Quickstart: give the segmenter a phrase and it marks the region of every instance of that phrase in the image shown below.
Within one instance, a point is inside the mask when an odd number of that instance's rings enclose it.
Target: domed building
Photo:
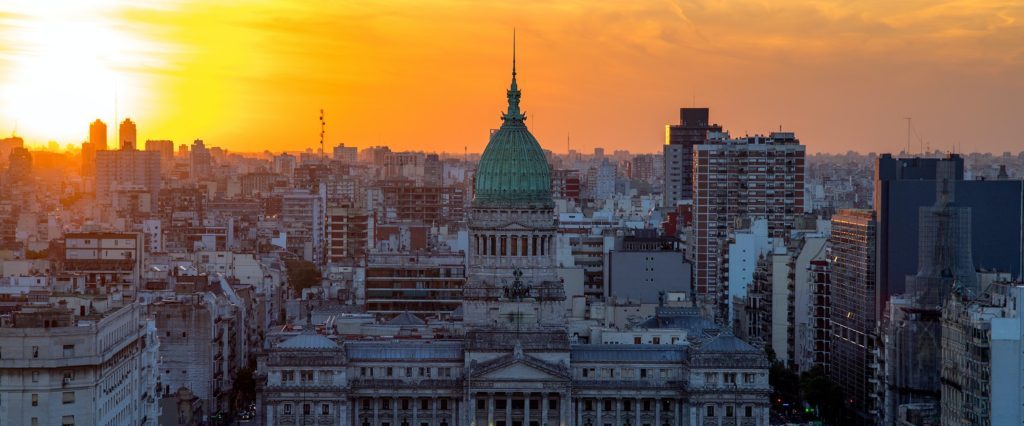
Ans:
[[[516,77],[515,59],[513,58],[512,82],[507,92],[508,110],[503,114],[501,127],[493,133],[479,162],[475,180],[475,194],[469,213],[470,248],[469,259],[469,276],[464,292],[464,316],[467,327],[524,331],[555,328],[565,329],[565,295],[563,287],[556,274],[554,252],[556,228],[554,206],[551,193],[550,169],[544,152],[525,124],[526,116],[520,109],[521,94]]]

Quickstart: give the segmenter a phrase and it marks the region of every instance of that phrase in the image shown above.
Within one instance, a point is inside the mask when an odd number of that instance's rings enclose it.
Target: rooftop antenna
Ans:
[[[570,132],[567,132],[567,154],[571,152],[570,137]]]
[[[320,132],[320,136],[321,154],[323,159],[326,159],[325,142],[324,143],[325,127],[326,124],[325,121],[324,111],[322,107],[320,110],[320,121],[321,127]]]
[[[907,127],[906,154],[908,155],[910,154],[911,134],[911,123],[912,117],[904,117],[904,118],[907,122]]]

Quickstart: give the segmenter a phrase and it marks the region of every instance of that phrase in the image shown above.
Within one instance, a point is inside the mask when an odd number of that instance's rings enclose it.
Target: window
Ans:
[[[746,383],[750,384],[755,382],[755,374],[751,373],[744,373],[744,383]]]
[[[587,368],[583,368],[582,370],[581,368],[581,376],[585,378],[588,377],[588,370]]]
[[[63,392],[62,397],[62,403],[65,404],[70,404],[75,402],[75,395],[73,391],[71,392]]]
[[[39,347],[37,346],[32,346],[32,357],[34,358],[38,358],[39,356]]]
[[[285,382],[291,382],[295,380],[295,375],[294,371],[283,371],[282,374],[282,381]]]
[[[32,374],[32,382],[38,382],[39,380],[39,372],[37,371],[33,371]]]
[[[36,417],[32,417],[31,420],[31,426],[37,426],[39,425],[38,418]]]
[[[647,378],[648,376],[648,370],[646,369],[640,369],[640,377],[643,378]]]
[[[63,356],[66,357],[73,357],[75,354],[75,345],[71,344],[73,345],[63,345]]]
[[[31,406],[38,406],[39,395],[37,394],[32,394],[31,397]]]
[[[736,382],[737,374],[735,373],[724,373],[723,375],[723,379],[724,383],[729,384],[735,384]]]
[[[606,412],[610,412],[612,409],[612,401],[610,400],[603,400],[603,406],[604,404],[603,411]]]
[[[405,370],[405,377],[412,377],[412,369],[411,367],[407,367]]]
[[[286,403],[283,408],[284,414],[288,415],[292,414],[292,404],[288,403]]]
[[[330,413],[330,405],[328,404],[322,404],[321,407],[321,414],[324,415],[329,415]]]
[[[744,413],[745,417],[753,417],[753,407],[748,405],[744,407]]]
[[[429,408],[429,402],[431,402],[427,399],[421,399],[420,402],[420,409],[423,410],[428,410]]]
[[[727,405],[725,408],[725,416],[728,417],[733,417],[734,415],[734,407],[731,405]]]
[[[62,417],[62,426],[73,426],[75,425],[74,416],[72,415],[67,415]]]
[[[388,399],[384,399],[382,400],[381,401],[381,409],[387,410],[390,409],[390,400]]]
[[[443,410],[447,410],[448,408],[448,400],[446,399],[441,399],[440,402],[440,409]]]
[[[392,377],[393,375],[393,368],[391,367],[387,367],[386,372],[386,376],[388,377]]]
[[[69,383],[73,380],[74,376],[73,371],[68,370],[63,372],[63,383]]]
[[[304,382],[312,382],[314,376],[312,371],[307,370],[303,370],[300,374],[301,374],[301,381]]]
[[[311,413],[311,404],[306,403],[308,404],[303,404],[303,415],[310,415]]]
[[[652,337],[652,343],[655,344],[660,344],[660,337],[656,336],[654,337]]]
[[[713,384],[717,383],[717,377],[716,373],[705,373],[705,382],[708,384]]]
[[[706,417],[714,417],[715,415],[715,407],[712,405],[708,405],[704,408],[706,408]]]

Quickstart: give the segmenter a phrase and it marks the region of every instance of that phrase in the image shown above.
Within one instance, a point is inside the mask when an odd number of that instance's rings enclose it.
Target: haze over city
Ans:
[[[481,152],[501,110],[513,27],[519,32],[519,60],[531,129],[546,149],[565,153],[568,137],[574,150],[625,149],[635,152],[661,152],[666,124],[675,123],[678,106],[710,106],[713,120],[738,136],[779,129],[797,131],[810,152],[896,152],[906,147],[906,117],[914,117],[913,152],[923,145],[932,149],[999,152],[1019,149],[1020,112],[1024,106],[1024,4],[1013,1],[684,1],[472,2],[448,1],[338,2],[275,1],[218,3],[191,1],[13,1],[0,6],[0,135],[16,131],[30,146],[78,144],[87,138],[87,124],[98,117],[108,123],[130,116],[139,126],[139,139],[203,140],[235,152],[301,150],[319,145],[319,108],[327,110],[327,143],[447,152]]]

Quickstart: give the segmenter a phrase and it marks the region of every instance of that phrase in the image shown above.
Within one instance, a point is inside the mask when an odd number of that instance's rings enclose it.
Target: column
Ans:
[[[539,420],[541,426],[548,426],[549,402],[549,394],[545,392],[540,394],[542,398],[541,403],[541,416]]]
[[[559,418],[556,424],[558,426],[572,426],[571,417],[572,399],[570,394],[567,390],[560,394],[559,403]]]
[[[662,424],[660,418],[660,413],[662,401],[661,398],[657,398],[654,402],[654,406],[655,416],[654,426],[662,426]]]
[[[375,397],[372,399],[373,413],[373,425],[375,426],[380,424],[379,419],[379,407],[380,403],[379,398]]]
[[[419,426],[418,419],[418,414],[419,398],[413,397],[411,401],[413,413],[412,414],[411,426]]]
[[[524,415],[523,426],[530,426],[530,405],[531,393],[527,392],[524,396]]]
[[[635,398],[634,403],[634,413],[635,415],[634,426],[641,426],[641,402],[642,402],[640,398]]]
[[[597,398],[596,401],[596,415],[597,421],[595,422],[595,426],[603,426],[603,398]]]
[[[672,401],[674,412],[674,419],[673,423],[678,426],[682,426],[683,424],[681,417],[681,405],[680,400],[677,399]]]
[[[393,397],[392,400],[392,417],[391,424],[396,426],[399,422],[398,421],[398,416],[399,400],[397,397]]]
[[[512,393],[510,392],[506,394],[506,412],[505,416],[506,422],[506,426],[512,426]]]
[[[353,426],[361,426],[362,422],[359,419],[359,398],[354,398],[352,403],[353,421]]]
[[[432,419],[430,423],[433,426],[439,424],[437,418],[438,398],[434,397],[435,398],[431,398],[431,409]],[[413,426],[418,426],[417,424]]]
[[[488,393],[487,400],[487,426],[493,426],[494,424],[495,405],[494,400],[494,393]]]
[[[585,404],[583,398],[575,398],[575,410],[576,408],[575,417],[575,426],[581,426],[584,424],[582,414]]]
[[[622,401],[621,397],[616,397],[614,401],[615,401],[615,425],[622,425],[622,420],[621,416],[622,412]]]

